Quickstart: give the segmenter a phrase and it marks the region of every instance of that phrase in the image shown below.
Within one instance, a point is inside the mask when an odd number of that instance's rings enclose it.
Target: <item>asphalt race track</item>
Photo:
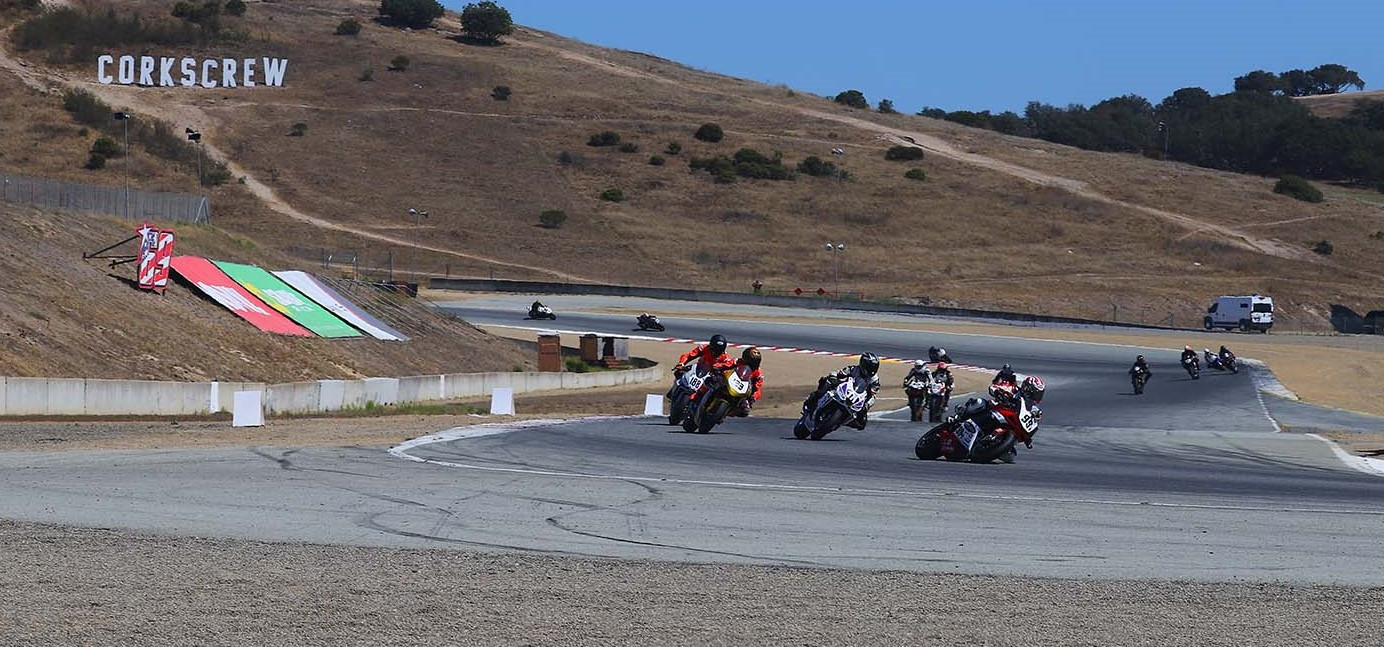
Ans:
[[[614,418],[457,429],[394,448],[295,448],[0,454],[0,517],[24,520],[124,527],[156,532],[366,545],[497,550],[688,561],[1094,578],[1143,578],[1381,585],[1384,561],[1374,558],[1384,520],[1384,477],[1341,461],[1326,442],[1311,436],[1278,432],[1250,374],[1206,373],[1194,383],[1179,368],[1175,351],[890,330],[889,317],[862,315],[865,327],[665,318],[670,336],[702,338],[719,331],[737,342],[916,358],[938,342],[959,362],[983,366],[1011,363],[1018,372],[1041,375],[1049,384],[1043,423],[1032,451],[1021,448],[1016,464],[977,465],[915,460],[912,450],[922,425],[875,419],[864,432],[844,429],[819,442],[793,440],[791,420],[735,419],[708,435],[683,434],[659,418]],[[557,322],[521,322],[525,298],[499,297],[451,304],[471,321],[631,334],[632,317],[571,312],[575,306],[556,298]],[[1144,396],[1133,396],[1125,371],[1137,351],[1149,355],[1155,374]],[[1330,409],[1310,413],[1330,423]]]

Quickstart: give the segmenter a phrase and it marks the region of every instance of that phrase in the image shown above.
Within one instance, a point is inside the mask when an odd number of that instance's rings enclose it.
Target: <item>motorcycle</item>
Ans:
[[[1226,368],[1228,370],[1233,373],[1238,374],[1238,363],[1236,357],[1231,353],[1227,353],[1225,356],[1221,357],[1221,362]]]
[[[923,412],[928,395],[928,390],[933,380],[915,376],[904,381],[904,390],[907,396],[911,422],[918,422],[922,420]]]
[[[805,412],[794,427],[795,438],[818,440],[838,429],[842,424],[855,417],[866,408],[870,397],[868,382],[858,377],[853,377],[838,382],[819,397],[815,407]]]
[[[979,398],[973,398],[956,407],[956,415],[924,433],[915,444],[915,455],[921,460],[934,460],[940,457],[950,461],[989,462],[1014,454],[1017,443],[1021,442],[1030,449],[1041,418],[1041,410],[1026,397],[1016,395],[1013,406],[1004,406]]]
[[[682,422],[684,431],[706,434],[717,425],[723,422],[730,411],[739,405],[744,398],[748,397],[753,387],[748,375],[754,370],[748,366],[742,365],[709,375],[706,381],[707,390],[701,397],[694,401],[695,405]]]
[[[926,399],[929,422],[940,422],[949,401],[951,388],[942,380],[933,379],[928,386]]]
[[[539,320],[546,319],[555,320],[556,316],[550,307],[545,305],[538,308],[530,308],[527,318]]]
[[[657,316],[653,315],[645,316],[641,315],[637,317],[637,325],[639,330],[644,331],[649,331],[649,330],[661,332],[665,331],[665,326],[659,321]]]
[[[699,364],[697,364],[677,374],[674,386],[667,396],[671,402],[668,422],[671,426],[679,424],[689,412],[687,411],[692,395],[698,392],[708,377],[708,370]]]
[[[1205,351],[1204,356],[1206,363],[1209,368],[1214,368],[1219,371],[1229,371],[1233,373],[1238,373],[1238,364],[1233,354],[1223,357]]]
[[[1134,395],[1141,395],[1149,376],[1147,370],[1139,367],[1134,367],[1129,370],[1133,387]]]
[[[1198,360],[1195,356],[1190,356],[1182,359],[1182,365],[1189,375],[1191,379],[1195,380],[1199,379],[1200,369],[1200,364]]]

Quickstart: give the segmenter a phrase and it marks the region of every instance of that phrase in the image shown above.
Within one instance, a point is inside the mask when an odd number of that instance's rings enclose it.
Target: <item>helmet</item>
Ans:
[[[914,361],[914,367],[920,369],[925,368],[927,361],[920,359]]]
[[[1210,348],[1204,348],[1204,353],[1209,354],[1211,354],[1211,351],[1208,349]]]
[[[727,340],[722,334],[715,334],[710,339],[707,346],[709,351],[714,355],[720,355],[726,352],[727,344]]]
[[[938,362],[936,365],[935,370],[948,370],[948,365],[944,362]]]
[[[760,366],[762,357],[760,352],[757,348],[749,347],[742,352],[742,359],[753,369],[757,370]]]
[[[1002,367],[1001,372],[1008,373],[1012,373],[1013,369],[1009,363],[1005,363]]]
[[[1192,347],[1190,345],[1186,345],[1184,348],[1185,351],[1193,351]]]
[[[1144,362],[1145,360],[1145,356],[1141,354],[1136,357],[1136,362]]]
[[[863,376],[873,376],[877,374],[880,364],[880,359],[874,354],[869,352],[861,354],[858,365]]]
[[[1029,400],[1035,404],[1041,402],[1045,393],[1045,385],[1041,378],[1034,376],[1029,376],[1024,379],[1020,387],[1020,393]]]

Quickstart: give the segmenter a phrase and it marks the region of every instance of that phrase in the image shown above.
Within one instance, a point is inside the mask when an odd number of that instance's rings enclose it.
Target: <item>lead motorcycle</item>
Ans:
[[[972,398],[957,406],[955,415],[924,433],[915,444],[915,455],[922,460],[934,460],[940,457],[950,461],[966,461],[984,463],[1000,459],[1011,462],[1017,443],[1022,443],[1030,449],[1041,418],[1041,411],[1033,401],[1020,394],[1015,394],[1006,405],[981,398]]]
[[[639,330],[644,331],[656,331],[661,332],[665,331],[665,326],[661,323],[656,315],[637,315],[637,325]]]
[[[815,406],[804,413],[793,429],[795,438],[802,439],[820,440],[828,434],[840,428],[841,425],[859,415],[866,407],[870,401],[869,385],[866,380],[854,376],[840,381],[826,389],[818,399]]]
[[[922,420],[923,414],[928,396],[928,390],[932,380],[917,376],[912,376],[904,382],[904,391],[907,396],[911,422],[918,422]]]
[[[682,422],[684,431],[706,434],[713,428],[724,421],[730,411],[739,406],[744,399],[750,396],[753,387],[750,376],[754,369],[746,365],[739,365],[733,368],[718,372],[711,373],[706,380],[706,392],[693,402],[693,406]]]
[[[1140,367],[1131,367],[1129,372],[1134,393],[1134,395],[1141,395],[1149,376],[1148,371]]]
[[[1200,369],[1200,363],[1195,355],[1191,355],[1181,360],[1184,368],[1187,372],[1191,379],[1195,380],[1199,379]]]
[[[552,309],[549,306],[543,305],[536,308],[530,307],[527,317],[530,319],[540,320],[544,319],[555,320],[556,316]]]
[[[671,403],[668,418],[669,425],[676,425],[683,421],[685,416],[692,413],[688,410],[692,395],[698,392],[707,378],[709,373],[708,369],[697,363],[690,367],[680,367],[674,369],[675,379],[674,385],[667,395]]]

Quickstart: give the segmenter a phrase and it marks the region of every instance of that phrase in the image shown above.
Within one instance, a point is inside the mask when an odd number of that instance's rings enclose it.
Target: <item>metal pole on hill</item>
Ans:
[[[832,254],[833,264],[834,288],[833,294],[838,301],[840,300],[839,285],[839,255],[844,252],[845,247],[844,243],[837,243],[827,242],[826,249]]]
[[[130,220],[129,197],[129,184],[130,162],[131,152],[129,147],[128,126],[131,115],[123,111],[113,113],[113,119],[123,122],[124,126],[125,181],[124,196],[124,216],[126,220]]]
[[[419,248],[421,244],[421,218],[426,218],[428,215],[428,211],[411,208],[407,211],[414,217],[415,228],[414,229],[414,247],[412,255],[415,267],[417,260]],[[415,276],[421,273],[415,269]]]
[[[203,185],[202,158],[202,150],[200,145],[201,139],[201,133],[189,127],[185,129],[188,141],[196,144],[198,158],[197,175],[198,179],[199,191]]]

